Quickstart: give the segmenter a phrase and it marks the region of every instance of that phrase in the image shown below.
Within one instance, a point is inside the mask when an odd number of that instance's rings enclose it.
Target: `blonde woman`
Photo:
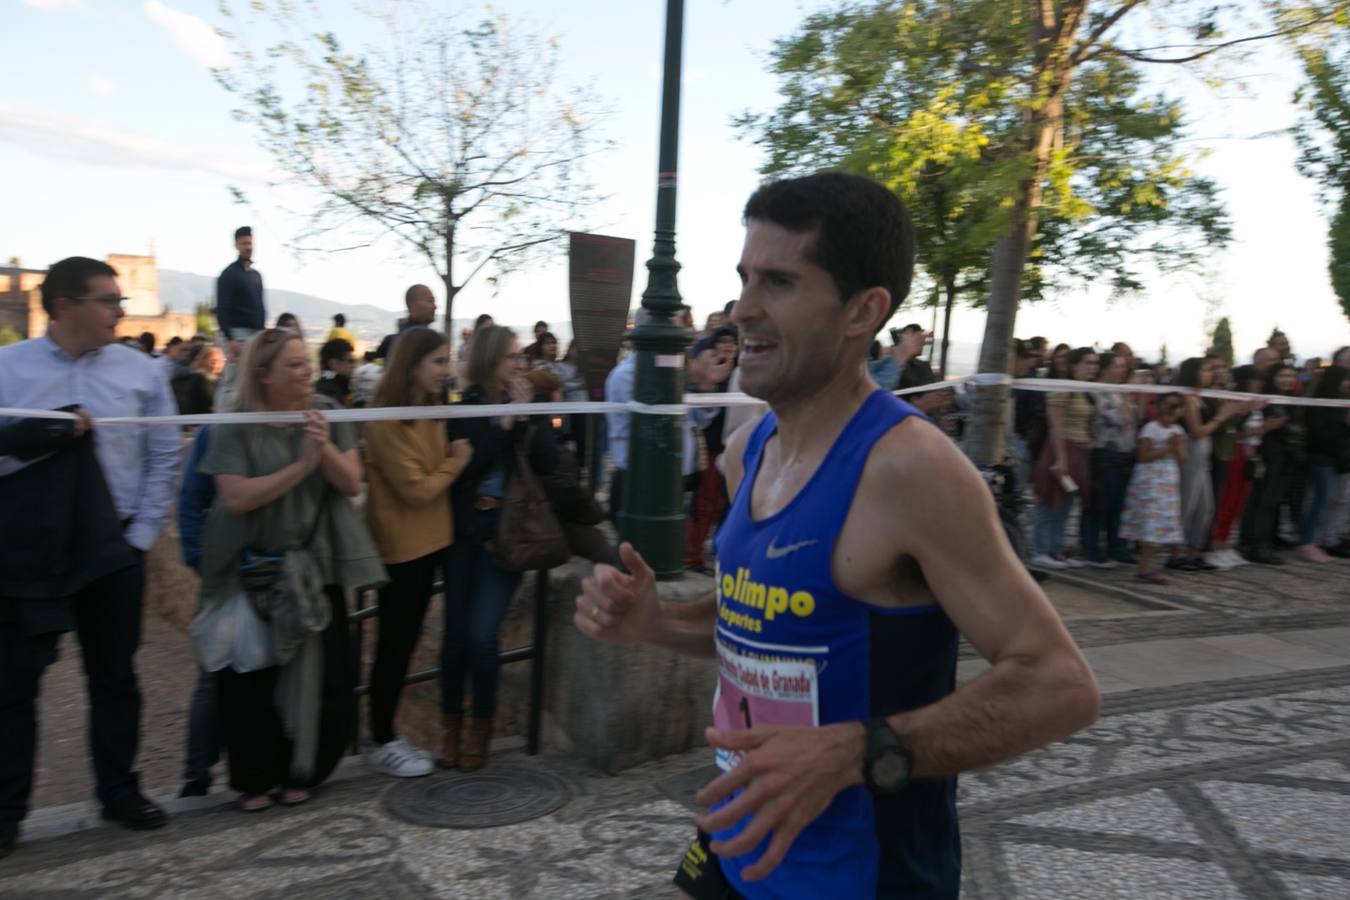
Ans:
[[[293,331],[273,328],[252,336],[240,357],[234,411],[304,411],[304,423],[217,425],[199,471],[214,477],[218,497],[203,528],[202,609],[193,630],[199,656],[205,669],[218,672],[220,720],[230,766],[230,782],[244,811],[259,812],[271,806],[273,791],[284,805],[308,801],[309,790],[327,778],[340,760],[354,720],[353,677],[349,662],[345,590],[384,582],[385,572],[359,511],[348,500],[359,492],[363,478],[354,427],[344,423],[330,425],[322,410],[334,408],[330,400],[313,396],[313,372],[303,340]],[[270,637],[261,656],[272,665],[241,664],[233,635],[239,626],[256,620],[260,620]],[[268,585],[259,586],[268,565],[282,573]]]
[[[443,570],[452,537],[450,488],[473,457],[468,440],[447,441],[443,420],[371,421],[364,431],[369,492],[366,507],[367,520],[387,570],[389,581],[379,592],[378,641],[370,686],[370,740],[363,751],[368,765],[377,772],[396,777],[419,777],[434,771],[430,756],[395,733],[394,718],[410,660],[418,640],[437,572]],[[424,326],[407,328],[394,343],[384,374],[374,391],[372,407],[405,407],[441,404],[450,368],[449,346],[444,336]]]

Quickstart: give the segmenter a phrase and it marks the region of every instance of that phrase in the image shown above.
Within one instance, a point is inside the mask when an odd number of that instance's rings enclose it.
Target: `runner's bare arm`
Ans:
[[[992,665],[986,673],[932,706],[890,717],[890,724],[915,758],[914,777],[938,777],[983,767],[1066,737],[1096,720],[1101,698],[1093,673],[1045,595],[1017,559],[1002,530],[989,489],[975,468],[946,438],[930,428],[913,428],[901,437],[902,426],[878,444],[884,455],[885,471],[913,514],[894,517],[893,545],[918,562],[932,592],[959,631]]]
[[[573,622],[582,633],[600,642],[616,645],[654,644],[688,655],[710,658],[715,656],[714,631],[717,610],[716,595],[712,593],[692,602],[673,602],[660,599],[652,570],[630,544],[624,542],[619,549],[620,558],[629,572],[625,573],[612,566],[601,564],[596,566],[591,576],[583,579]]]
[[[707,658],[715,657],[714,629],[716,624],[717,600],[715,592],[692,602],[663,601],[659,598],[653,573],[641,556],[628,543],[620,546],[620,555],[628,574],[608,565],[597,565],[590,576],[582,581],[582,590],[576,600],[575,625],[582,633],[600,642],[618,645],[654,644],[683,654]],[[738,430],[728,442],[726,454],[726,474],[729,490],[733,495],[741,477],[743,452],[752,426],[747,425]]]

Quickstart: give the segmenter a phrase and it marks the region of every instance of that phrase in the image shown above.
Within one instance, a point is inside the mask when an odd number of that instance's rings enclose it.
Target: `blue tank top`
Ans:
[[[751,498],[765,447],[777,428],[772,412],[759,423],[746,447],[743,478],[717,542],[718,620],[716,630],[719,676],[713,719],[720,729],[739,729],[757,725],[825,725],[905,711],[934,703],[954,690],[958,633],[939,605],[889,610],[861,602],[837,589],[832,574],[832,556],[872,446],[896,425],[919,411],[882,390],[868,396],[804,489],[779,513],[758,522],[751,518]],[[957,898],[960,880],[960,846],[955,803],[956,778],[917,782],[895,795],[875,798],[863,785],[846,789],[799,835],[781,865],[766,879],[746,883],[739,874],[766,851],[768,838],[747,855],[719,860],[726,878],[746,898],[892,897]],[[725,751],[717,751],[717,764],[726,770],[740,761]],[[714,837],[726,841],[744,829],[748,819]]]

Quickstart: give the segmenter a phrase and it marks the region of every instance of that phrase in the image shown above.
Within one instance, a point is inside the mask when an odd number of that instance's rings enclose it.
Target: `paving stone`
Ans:
[[[1198,643],[1284,669],[1291,670],[1341,666],[1350,664],[1350,642],[1343,646],[1341,653],[1331,653],[1297,641],[1285,640],[1278,634],[1235,634],[1196,638]]]
[[[1305,645],[1333,655],[1345,655],[1350,652],[1350,626],[1286,631],[1278,635],[1283,640]]]
[[[1318,780],[1323,780],[1350,783],[1350,766],[1343,761],[1327,759],[1305,762],[1272,770],[1274,774]]]
[[[1216,864],[1161,860],[1139,855],[1099,853],[1033,845],[1019,845],[1008,849],[1008,868],[1011,874],[1017,900],[1151,900],[1170,900],[1183,897],[1189,900],[1243,900],[1244,895],[1227,877],[1225,871]]]
[[[1346,838],[1346,815],[1350,807],[1350,798],[1344,793],[1325,793],[1307,789],[1287,788],[1248,783],[1210,782],[1199,786],[1205,795],[1212,801],[1249,847],[1258,852],[1273,852],[1350,862],[1350,842]]]
[[[1011,819],[1011,824],[1071,829],[1096,833],[1126,835],[1162,840],[1199,844],[1201,839],[1181,808],[1161,790],[1155,789],[1128,796],[1112,797]]]
[[[1145,687],[1157,687],[1197,681],[1207,681],[1258,675],[1274,674],[1283,670],[1278,667],[1192,641],[1182,640],[1161,640],[1106,647],[1089,648],[1085,653],[1094,670]]]
[[[1293,900],[1327,900],[1350,897],[1350,878],[1340,878],[1287,872],[1280,874],[1280,878]]]

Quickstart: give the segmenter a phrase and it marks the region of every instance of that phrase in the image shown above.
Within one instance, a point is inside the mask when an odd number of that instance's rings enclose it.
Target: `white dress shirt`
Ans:
[[[161,362],[136,350],[114,343],[72,359],[46,335],[0,349],[0,407],[49,410],[76,405],[86,408],[92,417],[171,416],[178,412]],[[141,550],[149,550],[166,524],[177,472],[180,449],[179,428],[168,426],[95,426],[95,450],[118,515],[128,524],[123,535],[128,543]],[[33,462],[0,455],[0,490],[6,477]]]

